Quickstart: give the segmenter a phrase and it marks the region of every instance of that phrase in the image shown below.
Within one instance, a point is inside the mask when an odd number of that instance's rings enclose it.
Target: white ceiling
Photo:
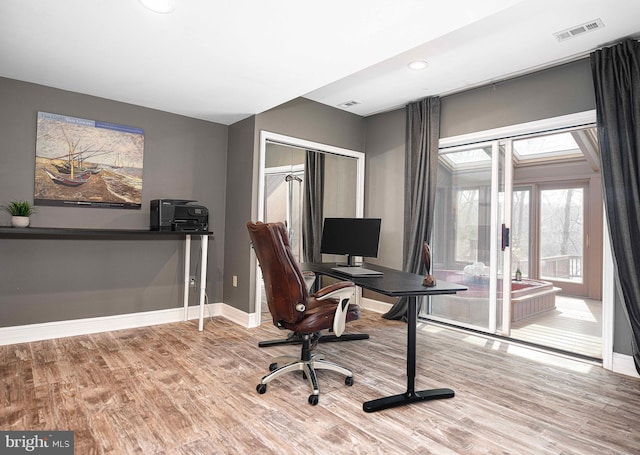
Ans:
[[[365,116],[393,109],[426,96],[448,94],[578,58],[592,50],[627,37],[640,37],[640,0],[329,0],[319,1],[281,0],[176,0],[173,14],[156,14],[144,9],[137,0],[0,0],[0,76],[106,98],[228,125],[301,96],[332,106],[353,100],[359,103],[347,110]],[[605,27],[559,43],[552,34],[595,19],[601,19]],[[406,65],[413,59],[425,59],[430,65],[423,71],[410,71]]]

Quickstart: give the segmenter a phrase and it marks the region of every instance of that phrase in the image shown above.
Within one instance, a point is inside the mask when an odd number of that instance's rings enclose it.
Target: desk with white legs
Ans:
[[[184,311],[184,320],[188,320],[188,309],[190,281],[190,249],[192,236],[200,236],[201,242],[201,274],[199,294],[199,330],[203,332],[208,249],[208,239],[212,232],[191,232],[157,231],[137,229],[101,229],[69,228],[31,227],[26,228],[0,227],[0,237],[17,238],[32,238],[36,237],[43,238],[90,238],[99,239],[134,238],[138,239],[185,238],[184,279],[184,293],[183,297]]]
[[[201,243],[201,274],[199,296],[199,331],[203,331],[204,327],[204,315],[206,288],[208,242],[208,238],[211,233],[200,233],[186,234],[185,239],[184,279],[184,293],[183,297],[184,311],[184,320],[188,321],[188,310],[190,279],[190,253],[191,235],[200,235]]]
[[[450,398],[454,396],[454,391],[447,388],[417,391],[415,389],[417,316],[417,296],[452,294],[467,290],[466,286],[440,281],[433,287],[422,286],[423,276],[372,264],[362,264],[365,268],[383,272],[383,276],[376,276],[358,277],[346,275],[331,269],[337,265],[333,263],[307,263],[302,265],[303,270],[308,270],[342,280],[352,281],[358,286],[385,295],[395,297],[410,297],[408,306],[407,351],[407,389],[405,393],[381,398],[363,403],[364,412],[373,412],[385,409],[418,402],[444,398]]]

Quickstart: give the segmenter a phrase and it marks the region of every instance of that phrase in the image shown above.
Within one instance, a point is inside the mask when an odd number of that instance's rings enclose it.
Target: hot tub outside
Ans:
[[[488,318],[489,300],[489,277],[484,275],[473,275],[459,271],[444,271],[435,271],[436,278],[445,281],[462,284],[468,287],[467,291],[459,292],[454,295],[440,296],[432,299],[432,305],[431,314],[477,325],[481,325]],[[523,279],[519,281],[511,281],[511,308],[512,322],[517,322],[535,315],[556,309],[555,296],[561,289],[554,287],[551,282],[529,279]],[[499,306],[502,302],[502,279],[499,277],[497,294]],[[497,315],[500,322],[501,313]]]

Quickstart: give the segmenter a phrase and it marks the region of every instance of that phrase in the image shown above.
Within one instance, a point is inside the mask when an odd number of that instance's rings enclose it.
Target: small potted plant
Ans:
[[[12,217],[11,219],[11,223],[13,227],[28,227],[30,223],[30,219],[29,218],[35,211],[34,207],[27,201],[14,201],[3,207]]]

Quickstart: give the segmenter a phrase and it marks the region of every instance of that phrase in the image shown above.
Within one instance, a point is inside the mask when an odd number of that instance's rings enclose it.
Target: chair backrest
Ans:
[[[247,227],[254,250],[261,268],[269,310],[272,315],[274,324],[278,325],[280,321],[288,323],[296,323],[304,316],[309,295],[302,272],[300,270],[291,250],[286,229],[283,223],[274,223],[248,222]]]

